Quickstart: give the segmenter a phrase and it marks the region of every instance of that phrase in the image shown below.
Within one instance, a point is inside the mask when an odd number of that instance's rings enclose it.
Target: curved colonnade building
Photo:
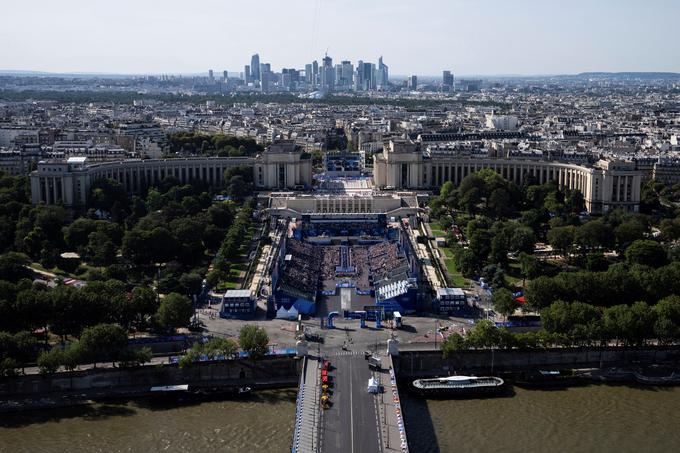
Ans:
[[[396,140],[390,142],[381,153],[374,156],[374,183],[378,188],[411,189],[439,188],[444,182],[451,181],[457,186],[468,175],[485,168],[491,168],[505,178],[519,185],[526,175],[531,175],[539,185],[549,181],[556,181],[560,188],[577,189],[583,194],[587,211],[594,213],[601,213],[618,208],[628,211],[637,212],[639,208],[642,172],[635,170],[634,162],[601,160],[592,165],[533,159],[520,157],[502,158],[483,156],[479,157],[441,150],[432,150],[427,153],[423,153],[417,143],[406,140]]]
[[[230,167],[241,166],[253,167],[255,185],[257,189],[283,189],[310,188],[312,183],[312,169],[311,158],[292,143],[282,142],[271,145],[265,152],[255,157],[205,157],[166,159],[130,160],[90,163],[84,158],[71,158],[65,161],[40,161],[37,170],[30,174],[32,203],[61,204],[68,206],[81,206],[85,204],[92,184],[98,179],[109,178],[120,183],[128,193],[139,193],[145,188],[156,184],[166,177],[173,176],[183,183],[199,180],[215,186],[223,186],[224,171]]]

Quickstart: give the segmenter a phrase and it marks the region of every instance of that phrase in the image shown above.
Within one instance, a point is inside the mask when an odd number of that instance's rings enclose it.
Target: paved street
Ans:
[[[335,368],[332,372],[334,387],[332,399],[333,406],[323,414],[323,436],[321,443],[323,451],[327,453],[372,453],[381,451],[375,397],[367,392],[367,386],[368,380],[371,375],[367,362],[359,351],[349,355],[339,355],[343,352],[328,358]]]

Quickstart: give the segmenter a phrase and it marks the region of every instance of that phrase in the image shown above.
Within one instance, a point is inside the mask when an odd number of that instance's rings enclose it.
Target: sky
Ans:
[[[60,72],[88,72],[130,74],[161,74],[198,73],[216,70],[242,71],[253,53],[259,53],[261,62],[269,62],[275,72],[284,67],[304,68],[305,63],[321,59],[326,51],[337,63],[343,60],[375,62],[382,55],[392,74],[440,75],[445,68],[459,75],[540,74],[567,74],[591,71],[680,71],[680,0],[283,0],[3,0],[0,9],[0,69]]]

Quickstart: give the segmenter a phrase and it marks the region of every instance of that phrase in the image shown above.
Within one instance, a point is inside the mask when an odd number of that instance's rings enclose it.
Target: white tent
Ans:
[[[287,311],[288,315],[288,319],[293,319],[293,320],[297,319],[299,312],[295,307],[294,305]]]
[[[375,394],[379,393],[379,384],[376,378],[370,377],[368,381],[368,385],[367,389],[368,393],[372,393]]]
[[[297,319],[299,311],[293,306],[288,310],[287,310],[282,306],[277,310],[276,315],[276,319],[286,319],[293,320]]]
[[[276,318],[279,319],[288,319],[288,310],[287,310],[282,306],[277,310],[276,314]]]

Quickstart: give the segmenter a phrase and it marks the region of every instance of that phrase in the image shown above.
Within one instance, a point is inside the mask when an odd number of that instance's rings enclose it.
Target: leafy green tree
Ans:
[[[555,250],[562,254],[569,253],[574,244],[576,227],[570,225],[550,229],[547,234],[547,239],[550,245],[552,245]]]
[[[638,218],[633,217],[618,225],[614,230],[614,232],[619,251],[624,250],[635,241],[643,239],[648,227]]]
[[[586,270],[593,272],[597,272],[606,271],[608,266],[608,262],[606,258],[603,253],[599,252],[595,252],[591,253],[587,253],[586,260],[585,266]]]
[[[451,357],[454,353],[458,351],[467,349],[467,345],[465,340],[459,333],[455,332],[447,336],[447,337],[442,343],[441,348],[444,358],[447,359]]]
[[[541,267],[539,262],[533,255],[523,252],[518,256],[518,262],[519,260],[521,274],[523,278],[522,286],[526,286],[526,278],[532,279],[539,275]]]
[[[468,331],[466,338],[466,343],[472,347],[477,348],[491,348],[499,345],[500,339],[499,329],[489,320],[480,320],[475,323],[473,328]]]
[[[254,325],[245,325],[240,329],[239,336],[239,343],[242,350],[248,353],[252,359],[259,359],[265,356],[269,339],[265,329]]]
[[[237,350],[238,346],[234,340],[224,338],[220,338],[216,337],[211,339],[203,345],[203,351],[210,359],[214,359],[221,356],[227,358],[231,357]]]
[[[631,264],[639,264],[654,267],[659,267],[666,263],[666,251],[664,247],[656,241],[648,240],[635,240],[625,251],[626,260]]]
[[[500,288],[494,290],[492,298],[493,305],[495,310],[500,313],[506,317],[512,314],[519,307],[519,303],[515,299],[512,294],[508,289],[504,288]]]
[[[40,373],[44,375],[48,375],[53,374],[57,372],[62,363],[62,350],[56,347],[46,351],[41,352],[37,359],[37,364],[39,368]]]
[[[33,272],[26,267],[28,261],[24,255],[14,252],[11,252],[0,255],[0,279],[12,282],[16,282],[25,278],[32,278]]]
[[[88,204],[96,209],[108,212],[111,211],[115,203],[119,203],[123,206],[127,206],[129,202],[128,196],[125,190],[120,183],[111,179],[105,178],[103,179],[99,179],[93,183],[90,192],[90,196],[88,199]]]
[[[662,343],[667,344],[680,338],[680,296],[674,295],[661,299],[653,308],[655,320],[653,331],[656,338]]]
[[[138,328],[142,328],[147,325],[148,319],[156,313],[160,304],[155,293],[150,288],[142,286],[138,286],[133,289],[130,298],[131,311],[135,314],[135,318],[133,322]]]
[[[83,358],[93,363],[105,361],[117,361],[122,358],[127,348],[128,340],[127,332],[121,326],[114,324],[100,324],[84,329],[79,341],[80,349]]]
[[[540,276],[530,281],[526,288],[525,295],[527,305],[533,310],[538,310],[550,306],[553,302],[566,296],[566,290],[561,280],[545,276]]]
[[[207,211],[209,217],[212,224],[221,229],[226,229],[230,227],[234,220],[233,204],[229,202],[224,202],[220,203],[216,203],[210,206]]]
[[[162,326],[169,329],[174,329],[188,326],[194,311],[191,300],[187,297],[177,293],[170,293],[162,299],[156,315],[157,322]]]
[[[113,263],[116,257],[116,247],[112,240],[104,232],[95,231],[88,236],[88,242],[86,250],[86,254],[95,266],[107,266]]]
[[[63,350],[61,354],[61,363],[67,371],[74,371],[82,360],[82,351],[80,347],[80,343],[76,341],[71,343],[65,348]]]
[[[586,343],[592,341],[594,334],[598,333],[601,316],[600,311],[594,306],[580,302],[568,302],[561,300],[557,300],[549,306],[541,310],[541,318],[543,327],[549,332],[566,335],[575,343]]]
[[[577,228],[574,239],[575,241],[584,251],[593,249],[602,248],[609,249],[613,243],[613,233],[611,228],[601,220],[592,220]]]

